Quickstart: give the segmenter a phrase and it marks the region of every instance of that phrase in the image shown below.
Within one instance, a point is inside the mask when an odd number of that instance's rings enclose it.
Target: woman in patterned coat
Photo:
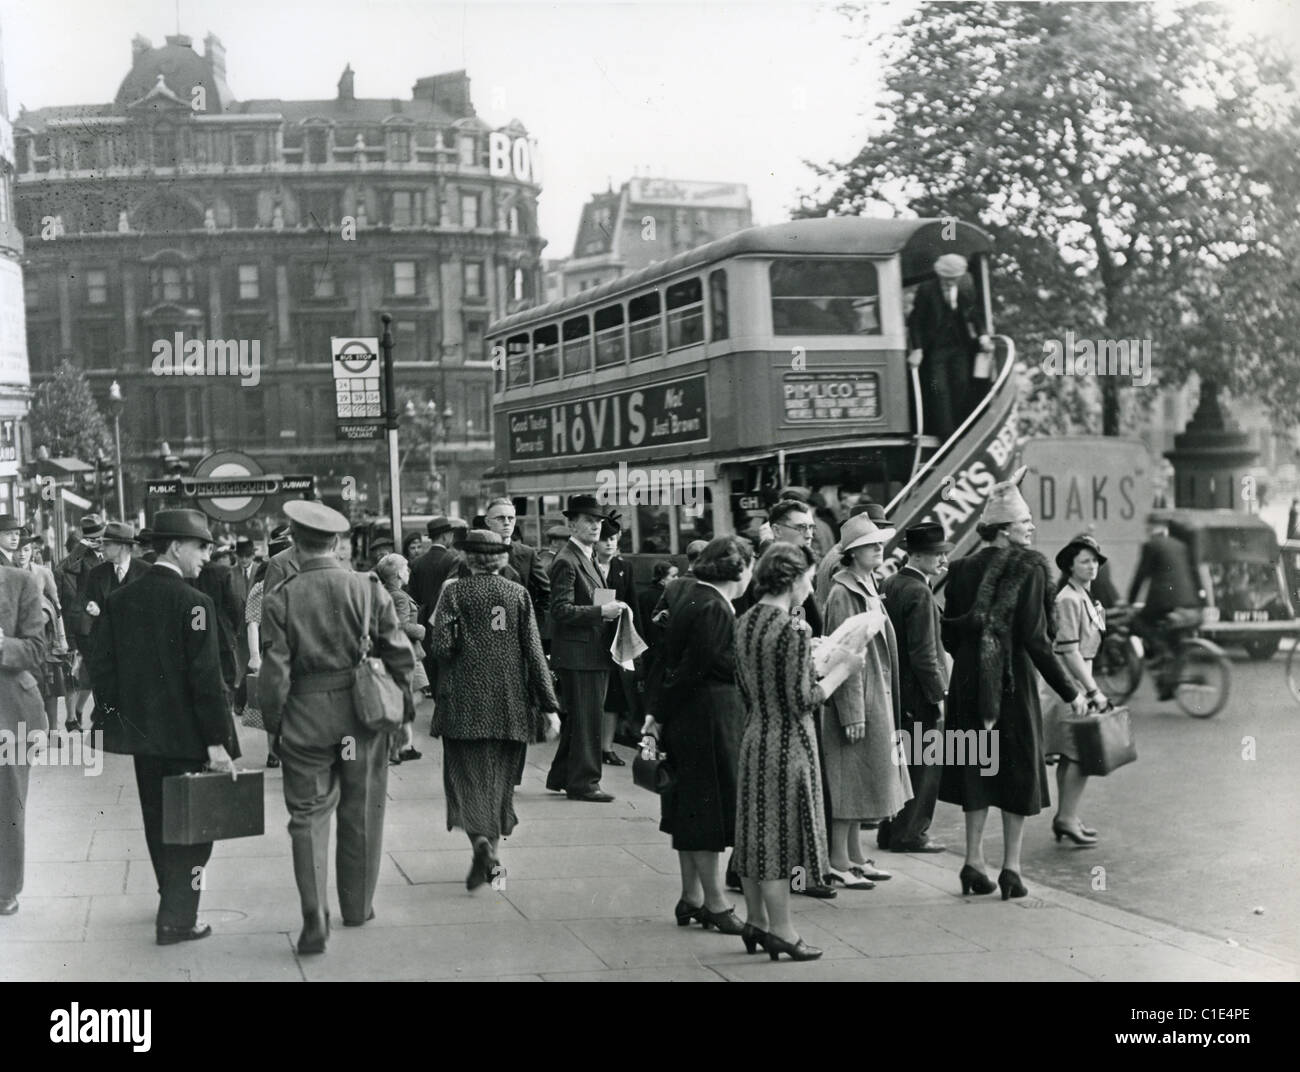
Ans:
[[[796,960],[816,959],[822,951],[804,943],[793,927],[789,905],[791,883],[821,884],[828,868],[824,811],[814,722],[821,704],[851,675],[864,667],[864,656],[837,649],[825,677],[817,682],[808,627],[791,616],[791,607],[801,607],[812,591],[815,559],[808,547],[777,543],[768,548],[755,568],[753,590],[759,601],[737,620],[737,678],[748,715],[740,750],[735,870],[741,877],[747,905],[747,920],[742,937],[750,953],[761,943],[774,961],[782,951]]]
[[[468,834],[475,855],[466,883],[471,890],[490,880],[496,867],[499,837],[511,834],[518,821],[513,806],[514,787],[521,781],[528,743],[537,739],[544,723],[547,740],[559,733],[558,705],[527,589],[498,575],[508,559],[508,547],[496,533],[475,529],[461,546],[471,575],[446,583],[433,616],[431,650],[439,665],[433,732],[443,740],[444,776],[448,831],[457,826]]]

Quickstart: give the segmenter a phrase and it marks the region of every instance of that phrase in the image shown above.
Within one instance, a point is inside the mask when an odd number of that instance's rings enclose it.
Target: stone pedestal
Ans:
[[[1175,448],[1165,454],[1174,467],[1174,505],[1179,508],[1218,508],[1250,510],[1249,495],[1242,496],[1246,486],[1243,479],[1258,458],[1258,450],[1251,445],[1249,434],[1242,431],[1225,411],[1218,399],[1218,385],[1212,381],[1202,380],[1198,408],[1184,431],[1175,437]]]

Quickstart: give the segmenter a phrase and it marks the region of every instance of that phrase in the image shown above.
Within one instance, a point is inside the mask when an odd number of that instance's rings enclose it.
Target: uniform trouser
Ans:
[[[565,715],[563,720],[558,747],[547,777],[547,789],[582,795],[599,788],[602,769],[601,738],[603,711],[609,670],[557,669]]]
[[[211,857],[213,842],[188,845],[165,844],[162,839],[163,813],[163,778],[204,770],[205,761],[193,759],[137,755],[134,764],[147,844],[158,885],[160,901],[156,922],[159,927],[187,928],[195,925],[203,882],[202,872]]]
[[[18,763],[19,751],[27,755],[27,740],[18,738],[18,727],[23,726],[28,734],[46,729],[44,714],[35,715],[32,721],[9,712],[1,712],[0,729],[14,736],[10,761],[0,762],[0,899],[15,898],[22,891],[24,880],[26,804],[30,777],[30,767],[26,762]]]
[[[278,754],[282,763],[284,797],[288,811],[295,877],[304,915],[328,909],[328,866],[331,817],[338,812],[336,875],[340,908],[345,921],[363,922],[369,915],[382,861],[382,839],[388,774],[389,734],[372,734],[362,728],[353,716],[350,689],[291,696],[284,714]]]
[[[914,795],[890,824],[888,835],[889,847],[919,843],[926,837],[934,814],[942,771],[942,761],[930,764],[907,765]],[[905,725],[912,738],[910,755],[921,755],[921,746],[927,739],[925,735],[943,728],[942,714],[939,707],[926,704],[918,713],[920,717],[906,720]]]

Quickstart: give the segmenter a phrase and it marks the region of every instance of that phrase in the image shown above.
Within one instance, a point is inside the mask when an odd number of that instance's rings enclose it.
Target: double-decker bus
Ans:
[[[691,540],[731,532],[754,532],[773,490],[791,485],[869,493],[899,529],[926,518],[941,520],[958,545],[969,544],[986,490],[1011,470],[1015,445],[1012,343],[997,335],[987,393],[946,442],[927,435],[909,363],[906,318],[915,287],[934,276],[934,260],[946,253],[964,254],[991,335],[990,240],[979,228],[950,219],[890,220],[830,217],[748,229],[591,289],[496,321],[488,333],[497,368],[495,400],[496,478],[504,478],[516,503],[524,538],[538,544],[571,493],[588,492],[620,505],[626,551],[676,554]]]

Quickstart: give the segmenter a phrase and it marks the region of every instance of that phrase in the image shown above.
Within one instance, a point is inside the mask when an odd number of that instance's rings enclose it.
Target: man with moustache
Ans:
[[[940,640],[940,614],[931,587],[947,568],[947,555],[952,549],[941,524],[927,522],[909,527],[904,534],[909,562],[881,585],[883,601],[898,638],[900,692],[903,728],[910,734],[909,773],[914,795],[894,819],[881,821],[876,838],[879,848],[897,852],[939,853],[946,847],[929,838],[928,831],[937,801],[942,762],[913,765],[910,761],[932,731],[943,731],[943,703],[948,689],[948,671]]]
[[[601,737],[603,708],[611,662],[607,624],[617,620],[626,604],[616,598],[600,607],[593,602],[596,589],[608,587],[594,561],[595,546],[608,511],[592,494],[571,495],[564,515],[569,522],[570,539],[560,550],[550,567],[552,632],[550,660],[560,679],[565,716],[558,747],[547,778],[547,789],[566,793],[569,799],[587,802],[610,802],[615,798],[601,788]]]
[[[133,756],[145,835],[160,894],[155,940],[162,946],[209,937],[212,927],[197,923],[202,871],[211,856],[212,842],[177,846],[162,841],[164,778],[211,769],[230,771],[240,753],[235,727],[223,695],[216,610],[211,598],[186,582],[198,576],[214,542],[203,514],[194,510],[159,510],[151,529],[157,560],[144,576],[111,592],[101,609],[89,662],[96,699],[94,729],[102,732],[103,751]]]

